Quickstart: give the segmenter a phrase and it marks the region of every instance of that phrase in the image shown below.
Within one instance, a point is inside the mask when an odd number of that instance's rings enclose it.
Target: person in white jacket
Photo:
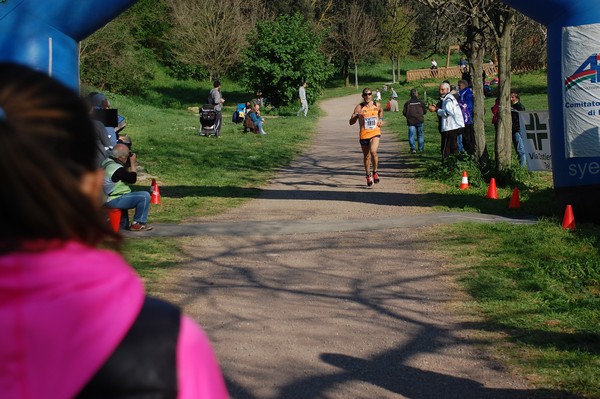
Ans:
[[[465,126],[463,117],[457,100],[451,92],[450,86],[446,81],[440,85],[439,91],[441,100],[438,106],[434,105],[429,105],[429,110],[436,113],[441,119],[441,133],[442,137],[441,144],[442,160],[444,160],[451,154],[458,153],[457,136]]]

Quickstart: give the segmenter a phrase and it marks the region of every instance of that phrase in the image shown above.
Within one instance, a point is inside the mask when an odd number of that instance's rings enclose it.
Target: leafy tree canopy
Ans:
[[[326,81],[332,74],[333,70],[321,51],[322,38],[310,26],[303,16],[296,14],[292,16],[281,16],[273,21],[262,21],[257,24],[255,29],[248,37],[249,48],[244,49],[242,79],[245,85],[253,91],[261,90],[265,96],[275,105],[287,105],[293,103],[297,98],[298,87],[305,79],[307,83],[307,98],[309,102],[314,101],[322,91]]]

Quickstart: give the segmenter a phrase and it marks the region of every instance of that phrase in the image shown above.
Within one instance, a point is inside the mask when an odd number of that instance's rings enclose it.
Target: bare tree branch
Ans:
[[[266,12],[261,0],[167,0],[171,10],[174,27],[171,34],[174,54],[181,62],[193,65],[200,65],[206,68],[212,76],[218,76],[232,69],[241,61],[242,51],[247,45],[246,40],[246,33],[252,29],[258,19],[266,16]]]

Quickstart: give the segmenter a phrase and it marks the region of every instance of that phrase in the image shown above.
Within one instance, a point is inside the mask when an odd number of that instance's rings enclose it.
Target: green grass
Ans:
[[[161,82],[145,101],[118,96],[111,96],[111,103],[127,118],[128,126],[124,132],[132,138],[134,150],[146,176],[138,182],[138,189],[147,189],[150,185],[150,178],[156,178],[161,192],[161,205],[152,208],[151,216],[152,222],[177,222],[192,217],[214,214],[231,207],[257,195],[261,186],[271,177],[277,168],[290,162],[306,146],[314,132],[318,113],[318,109],[310,109],[309,118],[285,117],[262,112],[266,120],[264,127],[268,134],[263,136],[243,132],[242,125],[231,123],[231,116],[238,102],[226,103],[223,113],[223,126],[220,139],[198,136],[199,117],[197,111],[188,111],[188,107],[202,105],[210,87],[207,83],[201,86],[192,82],[183,82],[165,98],[159,94],[169,91],[164,88],[169,82]],[[232,92],[241,98],[241,90],[233,85]],[[229,98],[227,86],[223,83],[224,98]],[[244,97],[250,99],[251,93]]]
[[[485,321],[474,323],[470,328],[498,334],[510,345],[497,345],[502,356],[508,355],[512,364],[524,374],[535,375],[538,385],[590,397],[600,397],[600,282],[599,227],[585,226],[573,232],[562,229],[555,220],[545,220],[532,226],[499,224],[492,225],[465,224],[443,228],[437,231],[434,238],[443,242],[445,252],[455,265],[460,265],[459,278],[473,300],[470,306],[483,315]]]
[[[137,271],[144,280],[146,286],[150,288],[155,284],[159,282],[164,273],[171,268],[177,266],[188,259],[181,253],[181,240],[173,238],[147,238],[142,240],[126,240],[122,249],[123,254],[127,261],[134,265]]]
[[[599,229],[579,224],[575,233],[560,229],[560,216],[552,213],[553,194],[550,173],[532,173],[516,168],[498,179],[499,200],[486,199],[487,183],[472,162],[459,158],[445,166],[440,163],[438,123],[433,114],[427,114],[425,125],[425,154],[411,157],[408,166],[419,183],[419,190],[435,198],[436,210],[468,211],[513,216],[537,215],[544,220],[536,225],[489,225],[465,224],[443,227],[436,233],[435,240],[444,245],[445,257],[454,261],[460,282],[473,299],[465,307],[465,312],[475,309],[481,319],[468,327],[491,335],[500,357],[509,361],[539,386],[590,397],[600,397],[599,298]],[[228,122],[235,105],[253,97],[231,80],[223,79],[223,92],[226,102],[222,139],[197,137],[198,115],[186,108],[202,104],[211,86],[209,82],[176,81],[164,75],[153,83],[153,89],[143,99],[109,95],[111,101],[128,120],[127,132],[131,137],[146,175],[137,188],[147,189],[153,176],[159,183],[163,203],[151,207],[150,222],[181,222],[194,217],[217,214],[256,196],[265,182],[306,147],[314,133],[320,112],[317,105],[311,107],[308,118],[296,118],[291,108],[265,112],[267,136],[262,137],[242,132],[241,126]],[[187,260],[181,253],[182,239],[134,239],[126,242],[123,253],[151,286],[159,283],[164,272]],[[359,89],[343,86],[340,80],[333,79],[323,98],[359,93],[364,86],[379,87],[391,80],[391,68],[388,62],[361,67]],[[545,73],[536,72],[513,76],[513,88],[519,91],[528,110],[547,110]],[[387,132],[401,138],[401,151],[408,152],[406,122],[401,112],[386,114]],[[436,82],[395,83],[401,106],[412,87],[437,95]],[[520,190],[521,209],[508,210],[509,198],[515,185]],[[486,115],[486,133],[488,149],[492,155],[494,138],[490,115]],[[462,169],[469,172],[470,190],[459,191]],[[407,59],[401,70],[429,64],[429,60]],[[494,99],[486,99],[485,109],[489,112]]]

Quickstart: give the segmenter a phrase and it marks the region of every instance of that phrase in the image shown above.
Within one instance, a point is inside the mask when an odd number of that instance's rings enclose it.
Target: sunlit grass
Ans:
[[[512,363],[524,373],[537,375],[539,385],[593,397],[600,395],[600,283],[599,227],[584,226],[576,231],[563,230],[554,219],[532,225],[486,224],[467,224],[444,227],[435,233],[437,239],[441,240],[444,251],[453,264],[460,267],[460,279],[473,299],[473,305],[486,319],[478,328],[490,332],[501,332],[503,338],[512,345],[498,345],[510,358]]]

